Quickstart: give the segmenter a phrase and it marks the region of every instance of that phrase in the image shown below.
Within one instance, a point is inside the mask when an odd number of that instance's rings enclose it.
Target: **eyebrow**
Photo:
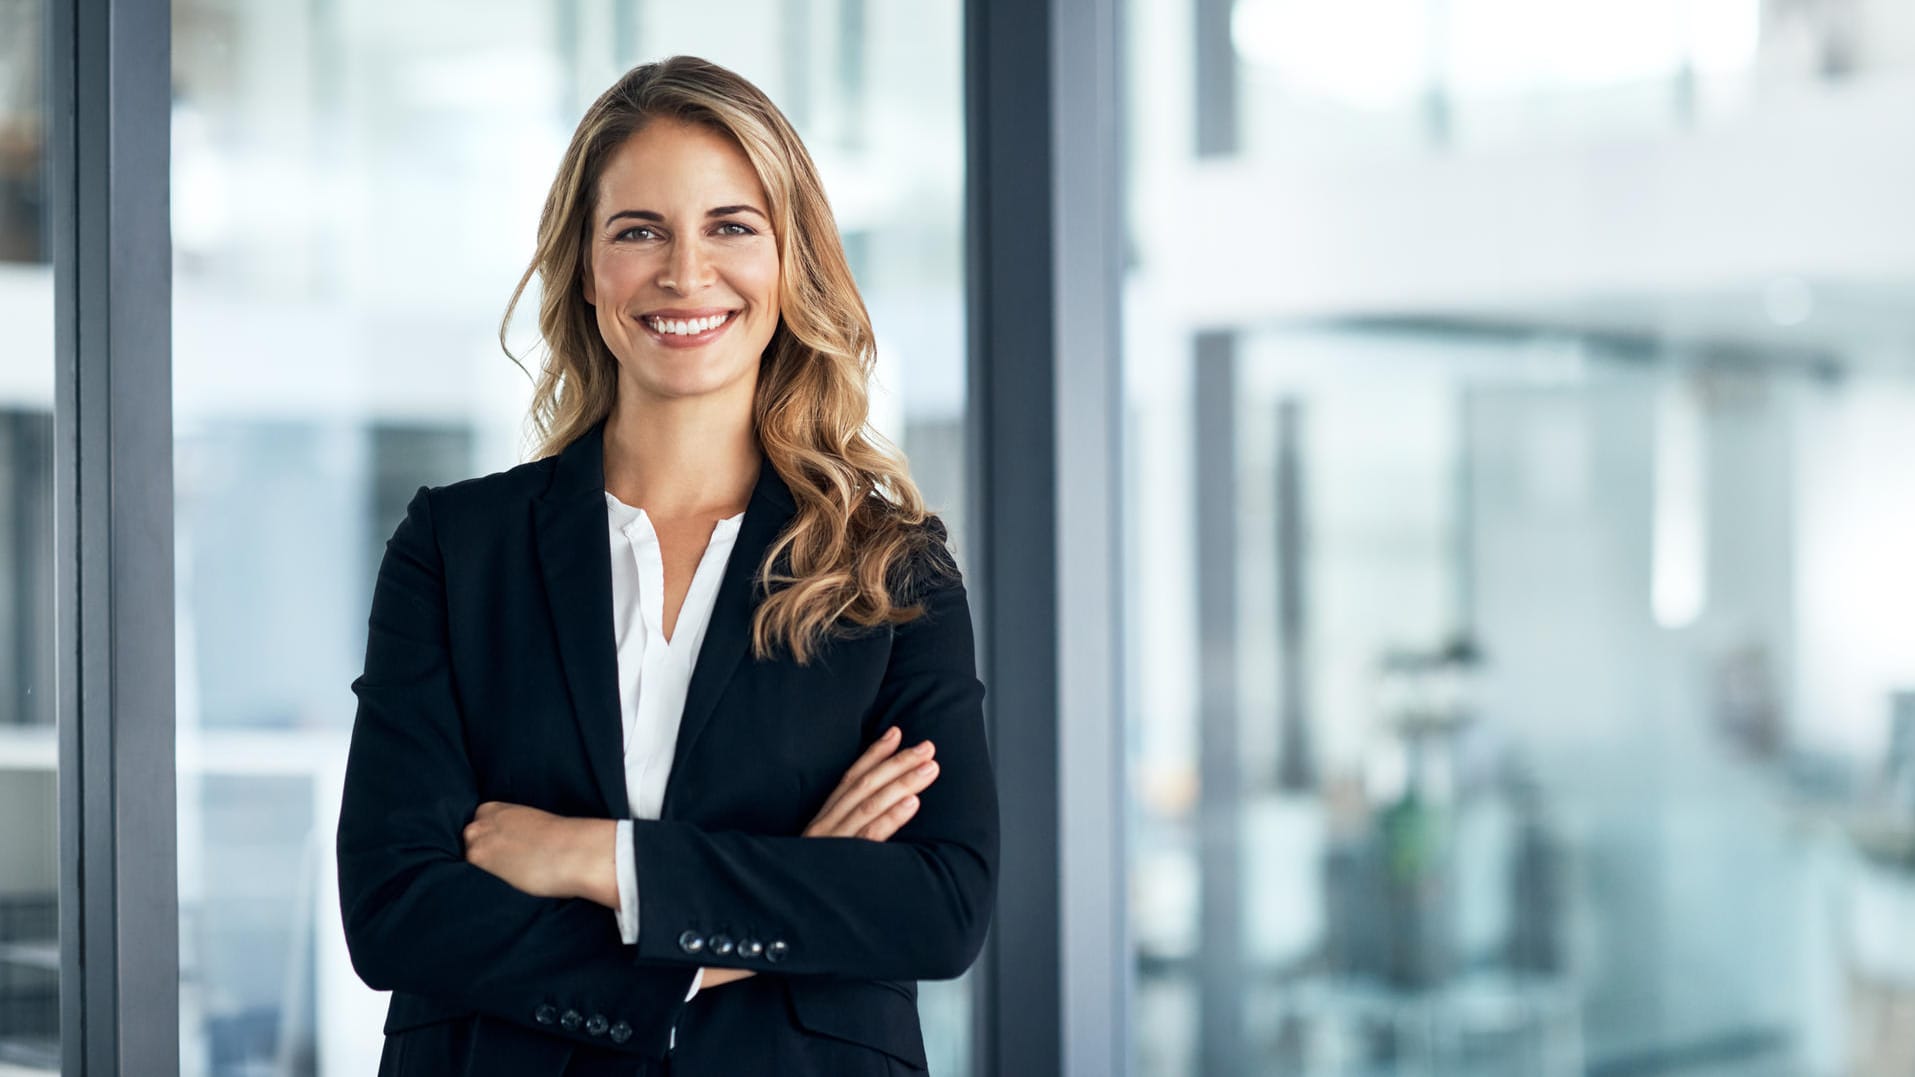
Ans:
[[[664,216],[656,211],[627,209],[615,212],[606,218],[606,226],[622,218],[632,218],[664,224]],[[726,216],[738,213],[751,213],[757,215],[769,225],[769,218],[761,211],[752,205],[740,204],[712,208],[706,213],[707,218]]]

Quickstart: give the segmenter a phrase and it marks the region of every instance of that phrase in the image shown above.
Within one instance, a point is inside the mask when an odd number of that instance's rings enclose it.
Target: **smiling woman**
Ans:
[[[999,816],[965,590],[939,518],[927,512],[903,458],[867,428],[874,337],[813,163],[783,114],[752,84],[713,63],[682,56],[632,69],[586,112],[545,202],[536,255],[512,302],[537,274],[546,357],[531,405],[541,458],[506,471],[416,493],[378,571],[338,829],[339,886],[347,945],[361,979],[392,994],[382,1075],[616,1073],[854,1075],[925,1071],[915,981],[958,977],[979,954],[995,902]]]

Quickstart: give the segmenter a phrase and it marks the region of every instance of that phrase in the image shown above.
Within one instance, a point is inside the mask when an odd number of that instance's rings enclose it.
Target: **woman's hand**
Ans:
[[[801,836],[810,837],[860,837],[875,841],[886,841],[916,812],[918,794],[936,778],[937,763],[930,761],[935,748],[928,740],[903,752],[896,749],[902,733],[893,726],[856,760]],[[753,970],[705,967],[700,990],[754,976]]]
[[[805,837],[859,837],[884,842],[907,822],[918,807],[917,795],[936,778],[938,764],[932,760],[934,745],[928,740],[903,751],[897,748],[902,733],[894,725],[852,764],[824,805],[803,832]]]
[[[479,805],[472,820],[463,830],[466,860],[530,895],[560,898],[583,897],[615,909],[618,903],[615,852],[616,823],[609,819],[568,818],[527,806],[489,800]]]

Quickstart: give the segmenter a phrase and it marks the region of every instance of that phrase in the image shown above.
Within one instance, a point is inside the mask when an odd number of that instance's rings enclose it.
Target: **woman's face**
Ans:
[[[599,332],[620,364],[619,389],[663,400],[731,391],[750,398],[761,357],[779,321],[779,256],[763,188],[742,149],[727,134],[702,126],[660,117],[649,121],[610,156],[597,186],[583,294],[594,305]]]

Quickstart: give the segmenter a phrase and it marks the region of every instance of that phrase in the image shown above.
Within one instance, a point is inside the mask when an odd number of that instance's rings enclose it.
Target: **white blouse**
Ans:
[[[693,668],[707,628],[720,583],[744,514],[740,513],[716,522],[668,641],[663,632],[663,565],[657,535],[645,510],[626,505],[607,491],[613,606],[624,750],[623,763],[631,817],[657,820],[675,752],[675,744]],[[617,823],[616,859],[620,903],[615,912],[622,942],[635,945],[639,929],[637,882],[632,849],[632,823],[628,818]],[[702,981],[702,968],[694,977],[687,1001],[697,992]]]

